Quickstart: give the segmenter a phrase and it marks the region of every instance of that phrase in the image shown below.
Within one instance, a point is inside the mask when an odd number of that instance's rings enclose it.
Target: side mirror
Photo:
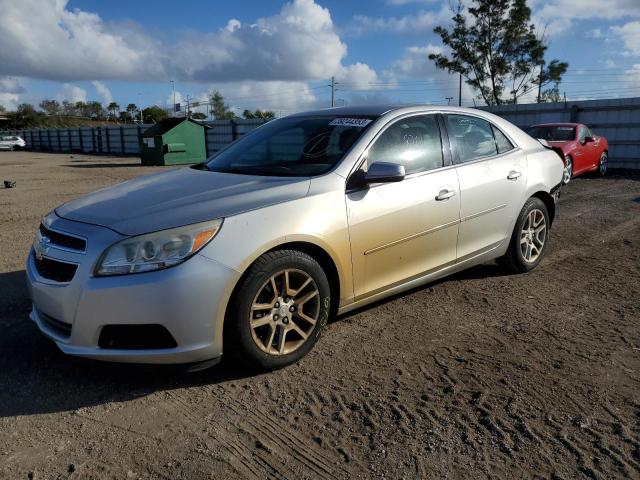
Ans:
[[[366,184],[398,182],[403,180],[405,176],[405,170],[403,165],[385,162],[377,162],[370,165],[364,176],[364,181]]]
[[[595,137],[593,136],[586,136],[584,140],[584,142],[585,144],[589,142],[593,142],[595,141]]]

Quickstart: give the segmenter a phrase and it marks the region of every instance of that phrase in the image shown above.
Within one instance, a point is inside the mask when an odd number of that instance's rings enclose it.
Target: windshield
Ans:
[[[313,176],[328,172],[337,164],[374,119],[373,117],[355,117],[316,116],[312,117],[289,117],[272,121],[253,131],[209,159],[205,165],[210,171],[253,175],[284,176]]]
[[[576,131],[575,127],[571,126],[537,126],[529,128],[527,132],[529,135],[537,139],[543,139],[549,141],[571,141],[575,139]]]

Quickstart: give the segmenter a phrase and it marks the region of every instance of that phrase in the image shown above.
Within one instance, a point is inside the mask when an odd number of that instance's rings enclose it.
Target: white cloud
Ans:
[[[264,81],[243,81],[218,84],[213,84],[208,91],[219,90],[224,97],[226,103],[235,109],[236,114],[241,114],[244,109],[260,109],[286,113],[314,108],[317,103],[317,98],[314,92],[306,82]],[[207,98],[206,93],[198,98]]]
[[[93,81],[91,82],[99,96],[101,97],[105,106],[113,102],[113,97],[110,90],[103,82],[97,81]]]
[[[64,83],[61,89],[54,98],[60,102],[65,101],[65,100],[74,103],[79,101],[86,102],[87,100],[87,91],[75,85]]]
[[[378,17],[376,18],[364,15],[355,15],[351,23],[348,28],[349,33],[353,35],[360,35],[369,33],[380,32],[402,33],[411,32],[422,32],[431,30],[436,24],[438,16],[436,12],[419,12],[415,14],[399,17]]]
[[[76,9],[72,11],[66,8],[67,0],[22,0],[18,2],[3,2],[0,26],[0,37],[3,45],[0,51],[0,63],[4,72],[32,77],[62,80],[74,80],[96,78],[134,78],[140,75],[159,75],[156,62],[150,61],[153,55],[149,48],[151,43],[146,36],[137,34],[132,26],[126,27],[127,35],[123,35],[122,26],[107,25],[98,15]]]
[[[26,91],[21,79],[13,77],[4,77],[0,76],[0,105],[9,110],[14,110],[20,102],[20,95]]]
[[[636,0],[607,0],[606,5],[600,0],[531,0],[529,4],[533,12],[533,20],[540,30],[545,30],[546,35],[553,37],[569,32],[575,21],[593,19],[600,19],[613,20],[628,17],[640,17],[640,2]]]
[[[25,88],[22,84],[19,79],[12,77],[0,77],[0,93],[20,94],[25,92]]]
[[[19,103],[19,94],[4,92],[0,92],[0,106],[4,107],[7,110],[15,110]]]
[[[402,76],[424,78],[434,74],[439,71],[436,68],[433,61],[428,58],[430,54],[440,54],[445,50],[441,47],[429,44],[425,46],[413,46],[406,48],[402,57],[394,62],[393,67],[393,71]]]
[[[308,81],[340,74],[348,65],[343,64],[348,48],[338,34],[328,9],[316,4],[314,0],[293,0],[283,5],[279,13],[246,24],[232,18],[224,28],[211,32],[185,34],[177,40],[164,43],[133,22],[107,23],[96,14],[78,9],[68,9],[67,0],[22,0],[3,4],[3,17],[0,27],[2,46],[0,50],[0,64],[4,73],[38,78],[67,81],[118,79],[144,81],[165,81],[169,79],[206,83],[236,81]]]
[[[612,32],[621,38],[625,45],[628,54],[635,55],[640,55],[640,21],[633,21],[618,27],[618,26],[611,27]]]
[[[362,63],[357,63],[346,67],[344,67],[336,77],[337,82],[343,84],[348,83],[351,88],[370,88],[374,89],[376,87],[371,85],[379,82],[377,73],[367,65]]]
[[[458,74],[453,75],[436,67],[433,61],[429,59],[429,55],[442,53],[445,49],[428,43],[426,46],[412,46],[405,49],[403,56],[393,63],[391,71],[399,77],[398,86],[403,87],[403,79],[420,79],[421,83],[411,84],[409,88],[413,91],[423,89],[425,93],[425,101],[431,103],[441,103],[448,97],[453,97],[453,103],[457,102],[459,86]],[[470,87],[463,80],[462,93],[464,103],[468,104],[475,95]]]
[[[436,0],[386,0],[389,5],[397,6],[401,6],[409,4],[424,4],[435,3],[438,1]]]

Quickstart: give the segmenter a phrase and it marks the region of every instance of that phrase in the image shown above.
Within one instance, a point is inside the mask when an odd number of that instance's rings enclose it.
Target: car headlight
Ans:
[[[94,275],[99,276],[119,275],[160,270],[182,263],[195,254],[211,241],[219,231],[222,224],[222,219],[136,236],[125,239],[109,247],[101,256],[94,271]]]

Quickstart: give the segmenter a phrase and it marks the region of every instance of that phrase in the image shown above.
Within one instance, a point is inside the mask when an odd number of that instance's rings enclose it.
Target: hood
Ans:
[[[308,178],[253,176],[213,172],[191,168],[182,168],[138,178],[105,188],[59,206],[55,211],[58,216],[70,220],[104,226],[124,235],[136,235],[226,217],[246,211],[303,197],[308,193],[310,182]]]

